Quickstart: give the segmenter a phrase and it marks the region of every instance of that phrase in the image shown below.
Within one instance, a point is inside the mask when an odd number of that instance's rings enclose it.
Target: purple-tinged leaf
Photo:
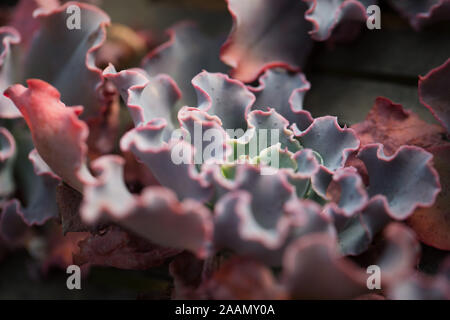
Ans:
[[[345,127],[341,128],[338,123],[336,117],[328,116],[316,118],[311,126],[298,137],[300,142],[303,147],[312,149],[322,157],[323,161],[323,166],[331,171],[334,171],[343,167],[349,154],[352,152],[357,150],[359,146],[359,142],[353,130]]]
[[[167,31],[170,37],[169,41],[156,48],[147,55],[143,62],[143,67],[151,77],[160,74],[167,74],[174,79],[181,90],[182,94],[181,105],[195,106],[196,100],[196,95],[191,84],[192,79],[203,70],[207,70],[211,72],[222,72],[226,71],[226,67],[221,63],[218,57],[221,43],[220,39],[210,38],[203,34],[194,23],[184,22],[175,25]]]
[[[442,250],[450,250],[450,209],[448,204],[450,203],[450,144],[447,143],[446,145],[429,148],[428,151],[432,153],[434,166],[438,173],[441,185],[441,192],[439,193],[433,206],[429,208],[417,208],[407,222],[410,226],[417,234],[419,239],[426,244]]]
[[[247,123],[248,130],[245,136],[248,136],[250,140],[248,141],[251,145],[251,139],[257,139],[258,143],[258,151],[274,145],[280,142],[282,150],[286,148],[292,152],[296,152],[301,149],[299,142],[294,137],[294,132],[288,129],[289,123],[286,119],[276,112],[276,110],[270,108],[265,111],[259,110],[252,111],[248,114]],[[278,137],[273,136],[272,130],[278,131]],[[260,143],[264,142],[266,140],[267,145],[262,147]]]
[[[12,200],[2,206],[2,211],[0,214],[0,240],[4,240],[9,247],[15,247],[23,245],[26,238],[29,234],[30,228],[24,223],[23,219],[19,216],[18,211],[20,207],[18,200]]]
[[[3,96],[3,91],[8,87],[15,82],[16,75],[12,65],[12,60],[13,56],[11,53],[11,47],[21,42],[21,38],[18,32],[14,29],[10,27],[0,27],[0,118],[16,118],[21,117],[21,114],[10,100]]]
[[[130,234],[116,227],[107,230],[104,234],[98,235],[93,235],[79,242],[80,251],[74,255],[74,263],[78,265],[83,265],[87,264],[91,265],[113,267],[122,269],[143,270],[162,265],[167,259],[174,256],[180,252],[178,249],[164,248],[151,243],[142,238]]]
[[[283,67],[292,71],[297,71],[302,67],[312,48],[312,42],[308,34],[310,28],[309,23],[303,18],[307,5],[297,0],[281,0],[277,1],[267,0],[244,1],[238,0],[227,0],[230,13],[233,18],[234,26],[228,38],[221,51],[221,60],[233,67],[232,76],[244,82],[251,82],[257,79],[258,75],[268,68],[275,67]]]
[[[54,87],[43,81],[35,79],[27,80],[28,88],[18,84],[11,87],[5,91],[5,95],[13,101],[24,117],[31,132],[34,144],[39,154],[54,172],[66,182],[77,190],[81,191],[84,183],[93,180],[86,165],[86,157],[87,147],[85,142],[88,135],[88,129],[86,124],[77,118],[83,109],[79,106],[68,108],[60,100],[60,94]],[[64,146],[66,152],[61,152],[56,146]]]
[[[449,269],[450,261],[447,257],[443,262],[436,275],[428,275],[417,272],[416,274],[393,286],[388,290],[387,294],[388,298],[395,300],[450,300],[450,290]]]
[[[56,176],[39,155],[35,148],[29,155],[29,159],[32,163],[36,177],[36,183],[33,187],[35,188],[33,194],[31,194],[26,207],[22,209],[18,208],[18,213],[27,225],[42,225],[50,219],[58,217],[58,210],[56,202],[56,187],[60,182],[60,178]]]
[[[335,203],[330,203],[325,209],[333,218],[338,233],[340,252],[344,255],[349,255],[356,256],[366,251],[377,233],[381,231],[388,223],[392,221],[396,217],[391,217],[388,209],[382,196],[374,196],[361,211],[351,216],[346,216],[344,211],[338,207]]]
[[[35,33],[39,28],[39,21],[33,18],[33,12],[37,9],[42,7],[48,10],[56,8],[60,6],[59,0],[20,0],[16,7],[14,9],[11,16],[10,20],[8,21],[8,25],[14,28],[18,31],[22,38],[21,45],[25,50],[28,50],[32,40]]]
[[[251,257],[270,265],[279,266],[281,262],[281,259],[285,244],[294,225],[300,225],[304,220],[297,221],[284,213],[282,209],[278,210],[273,210],[273,203],[271,211],[260,212],[252,209],[252,204],[256,205],[260,202],[265,202],[252,197],[249,192],[240,190],[228,193],[219,200],[215,207],[215,223],[214,242],[217,249],[226,248],[230,249],[238,254]]]
[[[358,156],[364,163],[368,171],[369,179],[368,193],[371,198],[377,195],[383,195],[386,202],[386,205],[393,216],[400,220],[405,219],[410,216],[417,207],[422,206],[428,207],[433,204],[440,189],[439,177],[432,165],[432,155],[421,148],[410,146],[404,146],[398,149],[395,154],[389,157],[384,155],[382,144],[374,144],[363,147],[360,151]]]
[[[190,252],[184,251],[175,257],[169,264],[169,272],[173,280],[174,288],[171,299],[199,299],[197,289],[202,282],[203,278],[204,264],[204,260],[199,259]]]
[[[147,76],[145,71],[140,69],[132,69],[121,71],[117,73],[113,65],[110,64],[103,72],[104,77],[112,81],[119,91],[123,99],[127,106],[135,126],[144,125],[153,120],[158,118],[162,118],[166,120],[167,125],[166,129],[170,132],[173,128],[172,119],[172,115],[175,105],[180,98],[181,93],[176,84],[169,76],[161,74],[154,77]]]
[[[248,86],[248,89],[257,97],[252,109],[266,110],[268,107],[273,108],[282,116],[288,120],[291,124],[295,124],[299,131],[303,131],[314,121],[309,113],[303,109],[303,102],[305,93],[310,89],[310,84],[306,79],[303,73],[290,74],[281,68],[267,69],[264,74],[259,79],[259,86],[256,87]]]
[[[155,121],[131,130],[124,135],[121,140],[121,147],[122,151],[131,151],[139,161],[143,162],[152,172],[158,182],[174,191],[180,199],[189,198],[193,198],[200,201],[206,201],[210,199],[212,195],[212,191],[210,186],[207,181],[203,179],[197,171],[194,162],[194,155],[195,151],[192,145],[184,141],[171,140],[166,144],[161,137],[165,127],[165,121]],[[173,160],[173,155],[177,156],[177,164]]]
[[[450,20],[450,0],[389,0],[390,5],[402,14],[406,18],[408,19],[412,27],[416,30],[420,30],[425,26],[436,22]]]
[[[139,196],[135,196],[127,191],[123,178],[123,159],[116,156],[104,156],[94,161],[91,166],[99,175],[96,183],[85,186],[85,194],[81,210],[82,218],[88,223],[93,223],[108,218],[153,243],[164,246],[189,250],[201,257],[206,256],[208,244],[212,239],[212,219],[210,211],[199,202],[189,199],[179,202],[176,196],[171,190],[161,187],[146,187]]]
[[[305,197],[310,188],[311,184],[311,178],[317,173],[320,168],[320,166],[316,156],[312,149],[302,149],[294,154],[291,159],[296,162],[296,167],[294,172],[287,170],[288,179],[291,184],[295,186],[296,190],[297,197],[301,198]]]
[[[326,198],[326,191],[331,180],[334,171],[343,167],[350,153],[355,152],[358,148],[360,143],[353,130],[345,127],[341,128],[337,122],[337,118],[330,116],[316,118],[314,121],[306,130],[296,135],[303,147],[312,149],[319,154],[323,161],[317,174],[313,177],[312,184],[315,191],[321,196]]]
[[[450,58],[444,64],[432,70],[424,77],[420,77],[419,84],[419,97],[422,104],[426,106],[447,131],[450,132],[450,89],[449,85],[450,79]],[[450,1],[448,2],[449,8],[449,18],[450,16]]]
[[[226,143],[227,135],[222,126],[221,120],[216,116],[212,116],[207,113],[206,112],[196,108],[183,107],[178,113],[178,119],[181,127],[186,134],[185,142],[187,141],[194,146],[194,159],[195,163],[216,162],[220,164],[224,163],[231,152],[228,145]]]
[[[333,175],[332,180],[327,190],[327,198],[331,201],[337,204],[337,205],[345,217],[351,217],[357,212],[363,209],[367,203],[368,197],[362,179],[354,167],[346,167],[337,170]]]
[[[351,261],[339,255],[335,241],[327,235],[318,233],[300,238],[289,246],[284,257],[283,282],[294,299],[343,299],[354,298],[368,292],[366,280],[368,276],[365,270],[359,267]],[[419,247],[412,232],[401,224],[391,224],[385,230],[386,246],[375,264],[379,266],[382,271],[381,284],[382,288],[394,285],[409,275],[417,261]]]
[[[445,131],[442,127],[437,124],[430,124],[420,119],[418,115],[409,110],[405,110],[402,105],[394,103],[388,99],[383,97],[378,97],[369,113],[364,121],[356,124],[351,127],[356,133],[361,143],[361,147],[373,143],[383,143],[385,154],[390,155],[394,154],[397,149],[404,145],[415,145],[427,149],[427,148],[445,143],[442,137]]]
[[[68,105],[84,105],[83,119],[95,118],[101,114],[106,103],[103,90],[104,82],[101,70],[95,66],[95,54],[106,38],[106,28],[110,22],[109,17],[102,11],[96,7],[83,3],[69,2],[57,8],[49,8],[41,7],[33,13],[34,17],[40,21],[40,28],[33,40],[27,59],[25,78],[38,78],[49,82],[61,92],[62,101]],[[80,7],[80,29],[69,29],[67,25],[68,16],[66,10],[71,4]]]
[[[312,23],[313,29],[310,33],[313,39],[319,41],[324,41],[330,38],[333,31],[338,25],[344,21],[358,21],[362,23],[366,21],[368,18],[366,11],[367,7],[378,2],[375,0],[303,0],[309,7],[305,14],[305,19]]]
[[[192,84],[196,90],[198,101],[198,108],[204,110],[213,115],[218,116],[221,120],[225,129],[245,129],[246,125],[245,121],[248,113],[255,100],[255,96],[245,87],[243,83],[238,80],[230,79],[227,75],[219,73],[209,73],[204,71],[192,79]]]

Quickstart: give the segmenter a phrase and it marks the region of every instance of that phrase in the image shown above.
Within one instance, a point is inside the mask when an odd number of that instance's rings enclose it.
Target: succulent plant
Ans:
[[[249,299],[357,298],[372,293],[367,286],[366,265],[378,265],[382,271],[382,288],[375,296],[395,299],[450,298],[450,284],[444,270],[430,279],[416,270],[422,242],[443,250],[450,250],[448,211],[448,139],[450,99],[450,60],[419,79],[420,99],[442,125],[431,125],[386,98],[378,97],[366,120],[347,128],[331,115],[314,117],[304,107],[304,98],[311,86],[302,70],[315,42],[333,39],[339,27],[364,23],[367,18],[366,7],[377,1],[261,0],[247,1],[227,0],[234,25],[226,41],[204,35],[194,23],[179,23],[169,30],[170,39],[151,51],[137,67],[117,71],[113,63],[101,70],[95,60],[105,42],[110,19],[107,14],[90,4],[71,2],[60,5],[35,2],[33,38],[21,44],[21,28],[0,27],[0,114],[3,126],[0,130],[0,190],[2,209],[0,216],[0,246],[15,248],[27,245],[34,229],[53,220],[62,222],[64,232],[76,232],[83,236],[73,262],[85,265],[103,265],[126,269],[146,269],[170,261],[170,273],[174,280],[173,297]],[[414,29],[448,17],[450,1],[404,1],[391,1],[394,8],[407,17]],[[81,11],[80,31],[66,28],[67,8],[75,4]],[[362,264],[355,263],[361,256],[367,258]]]

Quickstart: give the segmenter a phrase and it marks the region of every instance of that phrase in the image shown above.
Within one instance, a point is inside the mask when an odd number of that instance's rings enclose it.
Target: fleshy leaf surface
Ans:
[[[150,78],[143,69],[134,69],[124,70],[117,73],[113,65],[109,65],[103,72],[105,78],[111,80],[118,89],[123,99],[127,106],[135,126],[143,125],[157,118],[162,118],[166,120],[167,125],[166,129],[170,132],[173,128],[172,119],[172,115],[175,105],[180,98],[181,93],[174,81],[169,76],[162,74]]]
[[[424,77],[420,77],[419,84],[419,96],[422,103],[431,111],[434,116],[444,127],[449,134],[450,130],[450,90],[449,86],[450,78],[450,58],[444,64],[432,70]],[[449,17],[450,15],[450,1],[448,2],[449,8]]]
[[[27,80],[28,88],[18,84],[11,87],[5,91],[5,95],[13,101],[24,117],[31,132],[34,144],[39,154],[53,171],[66,182],[77,190],[81,191],[83,187],[83,183],[87,181],[92,181],[93,177],[90,174],[86,165],[86,158],[87,147],[85,142],[88,135],[88,129],[86,124],[77,117],[82,111],[82,107],[78,107],[67,108],[60,100],[60,95],[58,91],[49,84],[41,80],[33,79]],[[56,146],[64,146],[66,152],[63,152]]]
[[[233,18],[234,26],[228,38],[221,51],[221,59],[233,68],[231,76],[244,82],[252,82],[265,70],[272,67],[283,67],[293,71],[298,71],[303,65],[307,58],[312,47],[312,42],[308,34],[310,28],[309,24],[303,17],[306,10],[306,4],[296,0],[281,0],[277,1],[265,0],[244,1],[238,0],[227,0],[229,12]]]
[[[368,195],[371,197],[382,194],[385,198],[386,204],[393,215],[400,219],[404,219],[411,215],[418,206],[432,206],[440,189],[439,177],[432,165],[432,155],[428,152],[420,148],[411,146],[404,146],[398,149],[394,155],[390,156],[384,155],[382,144],[373,144],[363,147],[360,151],[358,156],[364,163],[368,171],[369,179]]]
[[[345,20],[365,22],[368,17],[366,11],[367,7],[378,2],[375,0],[303,0],[309,7],[305,14],[305,18],[313,24],[313,29],[310,33],[313,39],[319,41],[324,41],[328,39],[338,24]]]
[[[312,184],[315,191],[321,196],[326,198],[326,191],[331,180],[334,172],[338,169],[343,167],[349,155],[358,149],[360,143],[354,131],[346,127],[342,128],[339,125],[336,118],[331,116],[325,116],[314,119],[313,123],[303,132],[294,132],[303,147],[312,149],[320,155],[322,162],[320,169],[313,177]]]
[[[145,58],[142,65],[151,77],[160,74],[166,74],[173,78],[181,90],[182,94],[181,105],[195,106],[196,101],[196,94],[191,85],[191,80],[204,69],[210,72],[222,72],[226,71],[226,67],[218,58],[220,49],[221,39],[217,38],[210,38],[203,34],[194,23],[186,22],[177,24],[168,30],[169,40],[149,53]]]
[[[440,21],[445,21],[450,19],[450,0],[389,0],[390,5],[402,14],[406,18],[408,19],[412,27],[416,30],[420,30],[425,26]]]
[[[328,236],[321,234],[312,234],[312,235],[300,238],[287,249],[284,259],[283,282],[294,299],[345,299],[354,298],[368,292],[367,283],[367,274],[365,269],[359,267],[350,260],[341,256],[338,252],[335,241]],[[389,224],[385,230],[386,246],[375,263],[383,270],[383,274],[381,286],[392,286],[411,274],[418,258],[419,246],[411,230],[400,224]]]
[[[245,120],[249,111],[255,100],[254,95],[245,87],[243,83],[235,79],[231,79],[226,75],[219,73],[209,73],[204,71],[193,78],[192,82],[197,94],[198,104],[198,108],[206,111],[211,114],[219,117],[222,122],[225,129],[231,129],[246,128]]]
[[[378,97],[369,113],[364,121],[356,124],[351,127],[356,133],[361,142],[361,147],[373,143],[383,143],[385,154],[390,155],[394,154],[397,149],[404,145],[413,145],[427,149],[427,148],[445,143],[442,137],[445,132],[438,124],[430,124],[420,119],[418,115],[409,110],[405,110],[402,105],[394,103],[388,99],[383,97]]]
[[[92,165],[93,169],[98,172],[99,176],[96,183],[86,187],[85,194],[81,210],[82,217],[88,223],[93,223],[107,217],[153,243],[168,247],[187,249],[202,257],[206,255],[207,246],[212,236],[212,221],[210,212],[203,204],[191,199],[180,202],[172,191],[166,188],[153,186],[145,188],[139,196],[135,196],[128,192],[123,179],[123,159],[116,156],[104,156],[95,160]]]
[[[9,196],[13,192],[15,188],[15,184],[13,176],[13,170],[14,160],[16,152],[16,143],[14,138],[10,132],[6,128],[0,127],[0,199],[3,200],[3,198]]]
[[[226,185],[222,182],[218,181],[223,187],[231,190],[220,198],[215,207],[215,245],[219,248],[228,248],[242,255],[246,255],[275,266],[279,265],[285,248],[294,238],[319,230],[326,232],[329,226],[327,218],[321,215],[321,210],[318,205],[308,201],[301,201],[294,198],[294,189],[288,182],[284,173],[280,172],[276,175],[260,175],[260,169],[249,165],[238,165],[235,180]]]
[[[104,81],[101,70],[95,66],[95,54],[106,38],[106,28],[110,23],[109,17],[102,11],[96,7],[85,3],[69,2],[57,8],[49,8],[41,7],[34,12],[33,16],[40,21],[40,28],[33,40],[27,59],[25,75],[25,79],[34,78],[41,79],[50,83],[60,91],[63,102],[68,105],[83,105],[85,109],[82,118],[87,119],[99,116],[103,109],[105,103],[103,93]],[[68,16],[65,10],[72,5],[76,5],[80,10],[80,29],[68,29]]]
[[[433,206],[429,208],[419,208],[414,211],[413,215],[409,218],[407,222],[417,234],[419,239],[423,242],[436,248],[443,250],[450,250],[450,235],[448,231],[450,230],[450,210],[448,205],[450,198],[450,166],[449,162],[450,156],[450,144],[446,144],[448,145],[433,147],[427,150],[433,154],[434,166],[439,175],[441,186],[441,191],[437,197]]]
[[[116,227],[112,227],[104,233],[100,235],[92,235],[79,242],[80,251],[74,255],[74,263],[78,265],[83,265],[87,264],[91,265],[113,267],[123,269],[140,270],[144,270],[161,265],[169,258],[179,253],[179,249],[165,248],[152,244],[144,239],[130,234]]]

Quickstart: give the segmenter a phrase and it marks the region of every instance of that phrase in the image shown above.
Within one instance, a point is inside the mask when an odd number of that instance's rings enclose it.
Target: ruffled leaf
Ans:
[[[398,149],[395,154],[389,157],[384,154],[382,145],[377,144],[364,146],[357,156],[364,162],[368,171],[369,181],[368,193],[370,197],[382,194],[390,211],[392,216],[402,219],[409,217],[418,206],[431,206],[434,202],[440,190],[439,178],[437,173],[432,166],[432,155],[422,149],[411,146],[404,146]]]
[[[419,96],[422,103],[431,111],[434,116],[449,133],[450,131],[450,92],[448,84],[450,80],[450,58],[446,63],[432,70],[424,77],[420,77],[419,84]],[[448,1],[449,11],[449,18],[450,16],[450,1]]]
[[[233,67],[232,76],[244,82],[253,82],[261,72],[272,67],[283,67],[293,71],[299,70],[303,65],[312,47],[312,42],[308,34],[309,28],[308,23],[303,17],[306,10],[306,5],[300,1],[294,0],[282,0],[278,1],[264,0],[247,1],[235,0],[228,0],[228,8],[234,21],[234,26],[226,42],[222,48],[221,55],[221,60]]]
[[[218,58],[221,41],[220,39],[210,38],[204,35],[194,23],[180,23],[167,30],[170,39],[165,43],[155,49],[147,55],[143,62],[143,67],[151,77],[160,74],[167,74],[174,79],[181,90],[182,94],[182,105],[194,106],[196,102],[196,95],[191,85],[191,79],[203,70],[207,70],[210,72],[223,72],[227,70]]]
[[[33,194],[29,197],[27,206],[23,209],[17,208],[19,209],[18,213],[28,225],[41,225],[53,218],[57,218],[59,213],[56,202],[56,187],[60,182],[60,178],[53,173],[53,172],[42,159],[34,148],[29,155],[29,159],[33,165],[35,175],[36,175]]]
[[[432,153],[434,166],[438,173],[441,185],[441,192],[439,193],[433,206],[429,208],[419,208],[414,211],[413,215],[409,218],[407,222],[417,234],[419,239],[423,242],[436,248],[443,250],[450,250],[450,235],[448,231],[450,230],[450,212],[448,204],[450,203],[450,167],[449,163],[450,155],[450,144],[442,146],[433,147],[427,150]]]
[[[93,162],[92,168],[99,173],[97,182],[86,187],[81,212],[83,219],[88,223],[94,223],[106,217],[116,222],[144,238],[156,244],[169,247],[187,249],[202,257],[205,256],[208,243],[212,236],[212,224],[209,210],[197,201],[190,199],[179,202],[175,194],[168,189],[160,187],[148,187],[142,191],[141,195],[135,196],[129,193],[123,181],[123,159],[115,156],[104,156]]]
[[[95,66],[95,54],[106,38],[106,28],[110,22],[109,17],[102,11],[96,7],[82,3],[69,2],[57,8],[48,8],[42,7],[33,13],[34,17],[40,21],[40,28],[33,40],[27,59],[25,78],[37,78],[49,82],[61,92],[62,101],[68,105],[83,105],[85,109],[82,117],[86,119],[99,116],[105,105],[105,99],[103,91],[104,81],[101,70]],[[68,29],[66,9],[71,5],[77,5],[80,9],[80,29]]]
[[[0,214],[0,239],[5,241],[8,247],[16,247],[24,245],[26,239],[29,235],[30,229],[24,222],[23,220],[17,213],[20,207],[20,203],[16,200],[12,200],[4,205]]]
[[[398,11],[405,17],[407,18],[414,29],[419,30],[425,26],[440,21],[445,21],[450,19],[450,0],[389,0],[390,5]]]
[[[179,253],[180,250],[168,248],[164,248],[153,244],[141,238],[130,234],[116,227],[107,230],[104,234],[92,235],[79,243],[80,251],[74,255],[74,263],[78,265],[83,265],[87,264],[91,265],[113,267],[123,269],[140,270],[144,270],[161,265],[169,258]]]
[[[288,120],[291,124],[295,124],[298,130],[303,131],[314,121],[308,111],[303,110],[303,102],[305,93],[310,89],[310,84],[306,79],[303,73],[290,74],[285,70],[278,68],[273,69],[268,69],[259,79],[259,86],[256,87],[248,86],[248,89],[257,97],[252,109],[266,110],[268,107],[273,108],[282,116]]]
[[[368,273],[349,260],[339,255],[334,240],[328,236],[321,234],[314,234],[299,239],[288,248],[284,259],[283,282],[294,299],[343,299],[354,298],[368,292],[367,283]],[[384,233],[387,241],[386,246],[377,260],[375,264],[379,266],[382,272],[381,287],[391,287],[409,275],[412,271],[417,259],[419,246],[412,232],[401,224],[391,224],[386,229]]]
[[[144,70],[136,69],[125,70],[117,73],[113,65],[109,65],[103,72],[105,78],[111,80],[118,89],[127,106],[135,126],[143,125],[155,119],[161,118],[166,120],[167,124],[166,129],[170,132],[173,128],[172,119],[172,115],[175,105],[180,98],[181,93],[174,81],[169,76],[161,74],[154,77],[147,76]]]
[[[423,148],[427,148],[444,143],[442,136],[445,132],[438,124],[430,124],[420,119],[419,116],[411,111],[405,110],[400,104],[396,104],[384,97],[378,97],[369,113],[364,121],[356,124],[351,127],[356,133],[361,142],[361,147],[373,143],[383,143],[385,154],[391,155],[399,148],[404,145],[415,145]]]
[[[21,116],[20,112],[16,109],[13,103],[5,97],[2,94],[5,89],[15,82],[17,75],[12,65],[13,61],[12,62],[13,57],[11,50],[12,45],[20,43],[21,38],[18,32],[14,29],[10,27],[0,27],[0,118],[17,118]]]
[[[368,197],[362,179],[355,169],[351,167],[338,169],[333,176],[327,191],[327,197],[339,207],[344,216],[350,217],[355,213],[363,209],[367,203]]]
[[[195,151],[192,145],[184,141],[176,140],[171,140],[166,144],[162,139],[162,135],[165,127],[165,123],[160,121],[156,121],[143,126],[131,130],[122,137],[121,142],[121,149],[124,151],[131,151],[139,161],[143,162],[152,172],[160,184],[173,190],[180,199],[188,198],[192,198],[203,201],[207,201],[212,195],[212,191],[209,185],[198,173],[194,163],[194,155]],[[176,161],[173,160],[176,156]]]
[[[325,41],[330,37],[333,31],[338,25],[344,21],[354,21],[365,22],[368,18],[366,11],[367,7],[378,2],[375,0],[356,0],[358,1],[350,0],[303,0],[309,7],[305,14],[305,19],[311,22],[313,26],[313,30],[310,33],[313,39],[319,41]]]
[[[302,146],[313,150],[321,156],[322,162],[320,169],[314,177],[312,181],[314,190],[321,196],[326,198],[326,191],[331,180],[333,172],[343,167],[349,155],[358,149],[360,143],[352,129],[345,128],[340,127],[335,117],[325,116],[316,118],[312,124],[303,132],[296,134]]]

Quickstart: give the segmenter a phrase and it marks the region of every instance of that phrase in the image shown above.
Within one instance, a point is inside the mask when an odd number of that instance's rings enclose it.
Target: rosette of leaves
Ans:
[[[433,165],[433,154],[445,154],[399,138],[395,144],[380,138],[370,124],[387,110],[411,117],[407,112],[381,98],[374,108],[376,116],[353,128],[340,125],[334,116],[313,118],[303,107],[303,98],[311,85],[300,71],[311,48],[312,39],[323,41],[329,38],[337,25],[349,18],[359,21],[366,16],[361,10],[366,1],[252,1],[248,8],[240,0],[227,2],[235,25],[220,53],[217,40],[205,37],[192,24],[181,24],[172,29],[170,40],[150,53],[140,67],[117,72],[112,64],[102,72],[93,64],[95,52],[103,42],[109,18],[101,11],[90,5],[79,4],[87,27],[73,33],[59,27],[64,22],[66,5],[39,9],[34,14],[41,22],[29,49],[24,49],[26,86],[10,79],[10,49],[20,38],[14,29],[0,29],[2,40],[0,67],[5,91],[0,106],[4,117],[17,117],[17,123],[28,126],[29,130],[1,130],[2,199],[3,207],[0,223],[1,236],[12,241],[21,237],[28,225],[41,224],[58,215],[56,185],[63,181],[82,201],[74,210],[82,225],[101,230],[82,242],[77,261],[134,269],[144,269],[161,263],[167,258],[176,256],[170,267],[178,296],[210,298],[262,297],[256,291],[263,287],[264,298],[355,298],[366,294],[365,271],[347,256],[371,253],[369,245],[381,234],[382,252],[370,261],[384,268],[383,284],[389,297],[402,298],[406,288],[414,287],[423,296],[447,297],[449,281],[439,274],[428,287],[426,278],[414,274],[419,248],[413,232],[398,221],[414,219],[416,210],[432,207],[441,191],[439,175]],[[14,134],[33,165],[31,189],[38,188],[42,192],[26,195],[26,207],[11,199],[14,192],[10,167],[16,156]],[[448,103],[441,79],[447,77],[448,63],[421,79],[422,98],[446,127]],[[111,132],[110,114],[116,91],[111,84],[117,89],[133,122],[132,127],[119,139],[101,140]],[[126,177],[130,171],[151,173],[156,182],[142,179],[141,189],[132,189]],[[243,279],[254,269],[253,283],[240,288],[237,279]],[[430,238],[440,246],[447,240],[421,231],[421,240]],[[108,148],[99,148],[99,141],[120,144],[114,155]],[[226,74],[219,58],[233,68],[230,76]],[[433,223],[442,218],[442,211],[434,210]],[[281,36],[287,29],[301,39]],[[205,140],[209,128],[215,134]],[[248,18],[253,9],[261,13]],[[333,16],[329,22],[321,18]]]

